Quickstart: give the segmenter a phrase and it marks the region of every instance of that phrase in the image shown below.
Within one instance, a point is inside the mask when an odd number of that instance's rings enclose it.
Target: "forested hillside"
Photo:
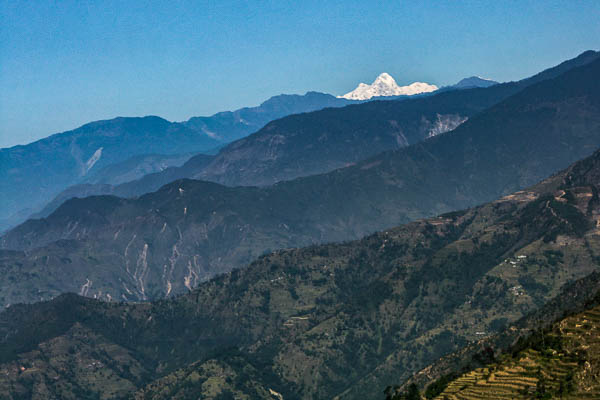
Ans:
[[[214,383],[210,398],[227,392],[255,395],[273,390],[288,398],[379,398],[372,390],[399,381],[441,357],[530,313],[561,293],[563,285],[598,271],[600,244],[597,228],[600,152],[535,187],[472,209],[423,220],[366,237],[358,241],[281,251],[266,255],[247,267],[208,281],[189,294],[175,299],[143,304],[106,303],[67,294],[49,302],[12,306],[0,315],[1,385],[16,396],[42,395],[47,398],[80,398],[82,393],[92,396],[129,395],[138,387],[140,396],[163,392],[165,399],[187,391],[208,380]]]

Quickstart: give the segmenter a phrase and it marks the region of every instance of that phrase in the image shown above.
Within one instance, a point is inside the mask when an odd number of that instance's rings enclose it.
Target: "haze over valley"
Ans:
[[[600,399],[600,52],[593,38],[600,37],[600,9],[594,2],[556,3],[547,8],[526,0],[517,8],[507,3],[335,3],[183,2],[175,4],[49,3],[1,3],[6,24],[0,31],[0,88],[0,196],[0,399],[265,399],[269,400],[356,399],[394,400],[451,399]]]

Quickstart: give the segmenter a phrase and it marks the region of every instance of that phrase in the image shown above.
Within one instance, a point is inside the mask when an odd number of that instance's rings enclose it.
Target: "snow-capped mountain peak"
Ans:
[[[383,72],[377,77],[373,83],[374,84],[384,84],[390,86],[397,85],[397,84],[393,77],[387,73]]]
[[[428,92],[433,92],[439,88],[436,86],[421,82],[415,82],[406,86],[399,86],[391,75],[385,72],[383,72],[375,79],[371,85],[360,83],[355,90],[337,97],[355,100],[365,100],[379,96],[388,96],[411,95]]]

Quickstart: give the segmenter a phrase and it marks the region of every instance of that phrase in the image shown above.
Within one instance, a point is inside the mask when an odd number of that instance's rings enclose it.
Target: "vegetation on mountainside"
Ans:
[[[287,398],[370,398],[373,387],[383,387],[406,378],[443,355],[459,349],[528,314],[562,292],[563,285],[598,270],[600,242],[596,224],[600,209],[594,192],[599,188],[600,152],[593,155],[588,169],[571,168],[541,187],[552,187],[552,193],[525,190],[479,207],[405,225],[352,242],[279,251],[263,256],[248,267],[207,281],[189,294],[175,299],[139,304],[106,303],[66,294],[52,301],[31,305],[15,305],[0,315],[0,385],[14,398],[36,393],[48,398],[78,398],[73,387],[106,398],[118,392],[150,398],[156,394],[183,396],[199,388],[214,397],[232,394],[260,397],[272,390]],[[95,357],[74,337],[73,329],[85,329],[112,349]],[[90,375],[86,366],[99,360],[104,367]],[[593,286],[600,290],[600,279]],[[54,379],[65,374],[66,380]]]
[[[444,376],[429,385],[424,394],[425,398],[443,400],[498,399],[550,399],[554,398],[577,399],[593,399],[600,398],[600,307],[596,306],[583,312],[564,318],[547,329],[538,329],[526,337],[521,337],[508,351],[494,359],[484,367],[475,369],[457,376],[456,373]],[[418,388],[413,382],[404,393],[392,393],[389,389],[387,399],[397,400],[411,396],[420,399],[420,395],[414,396],[415,390],[418,394]]]
[[[272,389],[272,385],[281,386],[281,379],[273,374],[269,364],[265,364],[259,359],[254,359],[233,348],[219,353],[218,357],[192,364],[153,382],[136,392],[133,397],[137,400],[148,399],[156,400],[185,399],[195,399],[199,397],[209,399],[270,399],[279,400],[283,398],[282,394]]]

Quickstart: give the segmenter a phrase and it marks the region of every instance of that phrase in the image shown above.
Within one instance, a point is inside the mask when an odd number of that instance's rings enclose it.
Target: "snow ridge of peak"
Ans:
[[[385,72],[383,72],[375,79],[371,85],[361,83],[352,91],[338,97],[353,100],[366,100],[373,97],[386,96],[412,95],[422,93],[432,92],[438,89],[437,85],[432,85],[422,82],[415,82],[406,86],[399,86],[391,75]]]
[[[383,72],[377,77],[373,83],[382,82],[397,84],[393,77],[389,74],[385,72]]]

